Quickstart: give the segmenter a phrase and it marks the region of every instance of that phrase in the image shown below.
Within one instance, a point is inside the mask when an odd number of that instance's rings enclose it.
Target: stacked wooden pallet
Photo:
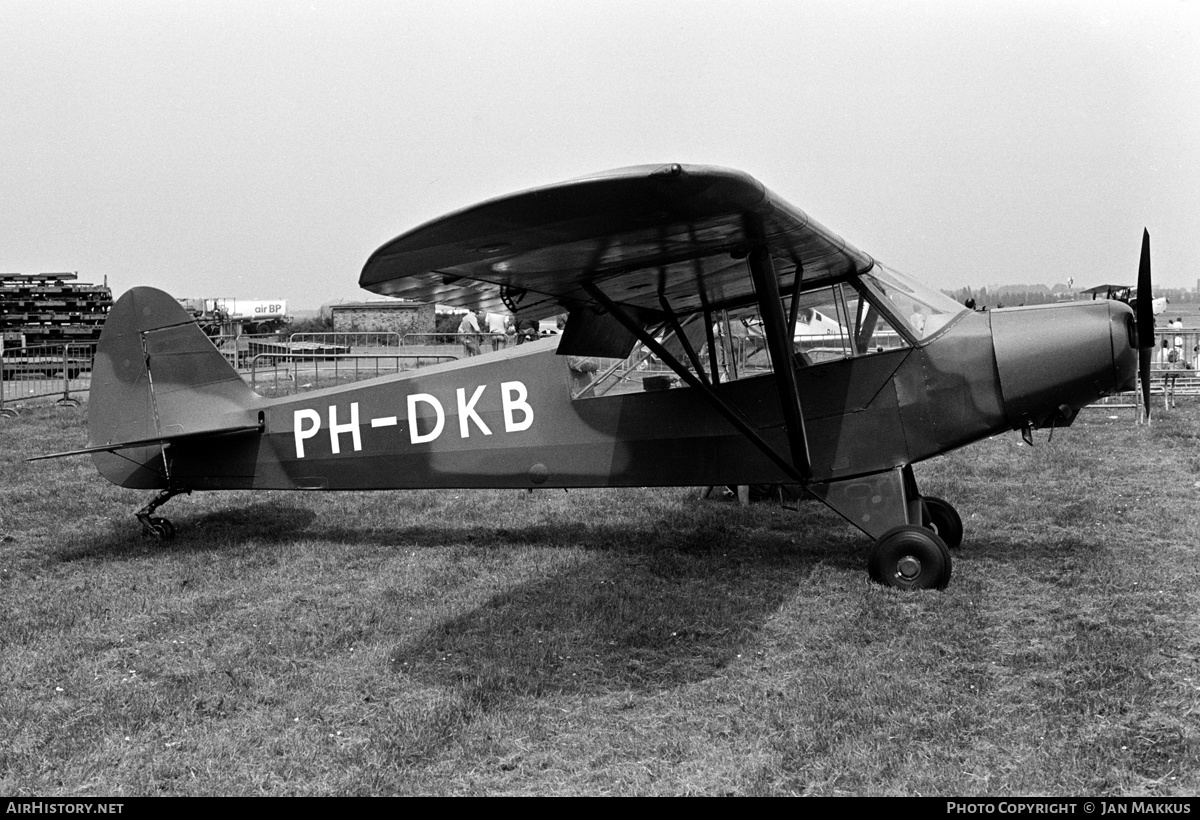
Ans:
[[[40,274],[0,274],[0,327],[5,347],[30,346],[68,342],[91,342],[97,339],[112,302],[111,292],[108,286],[76,282],[76,273],[44,273]]]

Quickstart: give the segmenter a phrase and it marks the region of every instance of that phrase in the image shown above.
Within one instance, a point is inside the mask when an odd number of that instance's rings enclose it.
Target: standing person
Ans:
[[[599,367],[597,361],[591,357],[573,356],[567,356],[568,365],[571,375],[573,396],[578,396],[596,377]],[[567,319],[567,314],[560,314],[555,321],[560,334],[564,332]]]
[[[504,349],[507,344],[506,331],[508,318],[506,315],[497,313],[488,313],[486,316],[486,324],[490,339],[492,350],[496,351]]]
[[[459,337],[464,349],[464,354],[467,358],[480,354],[480,324],[475,312],[468,311],[462,319],[458,328]]]
[[[540,333],[540,324],[537,320],[518,317],[516,319],[517,343],[518,345],[537,340]]]

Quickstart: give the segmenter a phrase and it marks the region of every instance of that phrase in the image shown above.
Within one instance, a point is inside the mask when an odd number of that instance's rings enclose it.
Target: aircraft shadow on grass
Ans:
[[[731,526],[715,544],[709,528],[680,533],[676,521],[634,525],[616,523],[582,524],[565,518],[518,528],[482,527],[475,524],[424,526],[336,526],[302,506],[257,503],[208,512],[189,521],[187,531],[171,543],[171,553],[239,551],[248,547],[283,546],[302,540],[335,542],[409,550],[465,549],[464,578],[469,579],[496,556],[532,549],[582,548],[586,556],[549,570],[544,579],[512,586],[500,581],[494,594],[470,610],[434,625],[418,638],[396,645],[389,658],[392,670],[453,686],[469,680],[513,695],[614,686],[667,686],[704,678],[722,668],[815,570],[853,573],[862,558],[846,547],[854,538],[849,527],[840,539],[815,522],[797,531],[793,512],[786,528]],[[163,548],[156,539],[133,538],[114,529],[62,545],[58,559],[65,562],[139,554]],[[384,590],[376,608],[406,616],[420,599],[435,592],[409,587],[399,575],[396,584]]]
[[[654,553],[666,550],[692,556],[711,552],[714,533],[701,527],[690,533],[679,533],[677,520],[655,522],[639,526],[607,521],[589,525],[572,519],[569,514],[548,522],[498,528],[470,522],[415,526],[403,525],[403,506],[394,507],[395,516],[371,517],[368,525],[332,523],[327,515],[302,504],[283,504],[274,500],[243,504],[230,504],[186,518],[188,531],[166,546],[156,539],[121,528],[114,522],[112,528],[68,539],[59,549],[60,560],[67,561],[150,551],[188,552],[234,550],[249,546],[284,545],[304,540],[425,549],[459,545],[516,549],[532,546],[584,548],[589,551]],[[766,535],[803,560],[853,567],[860,557],[852,554],[856,543],[851,531],[813,505],[821,520],[806,521],[805,513],[786,513],[784,521]],[[732,525],[728,531],[736,533],[737,544],[725,548],[741,552],[740,561],[758,561],[764,544],[750,526]]]
[[[172,544],[170,552],[180,554],[238,550],[249,544],[266,545],[291,543],[300,538],[311,537],[306,531],[317,518],[316,513],[302,505],[261,502],[242,506],[232,506],[199,515],[189,521],[195,530]],[[134,555],[164,551],[161,542],[132,532],[127,528],[114,524],[111,528],[68,539],[58,549],[59,560],[65,562]]]

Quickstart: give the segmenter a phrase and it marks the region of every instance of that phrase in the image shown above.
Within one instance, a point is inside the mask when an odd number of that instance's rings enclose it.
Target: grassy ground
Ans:
[[[1200,792],[1200,565],[1195,560],[1200,482],[1200,409],[1193,404],[1142,428],[1092,409],[1075,426],[1029,448],[1013,433],[917,466],[924,490],[955,502],[968,528],[948,591],[906,594],[872,585],[865,576],[866,538],[816,503],[796,511],[698,500],[685,490],[555,492],[225,493],[176,498],[165,509],[180,531],[169,548],[139,537],[131,512],[151,494],[117,489],[98,479],[86,458],[25,464],[24,457],[83,444],[82,410],[28,409],[0,429],[0,795],[296,794],[1194,795]]]

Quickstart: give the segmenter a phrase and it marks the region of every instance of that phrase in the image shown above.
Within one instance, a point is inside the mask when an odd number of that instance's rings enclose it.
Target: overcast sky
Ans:
[[[367,295],[356,286],[361,266],[375,247],[421,222],[492,196],[625,165],[676,162],[721,165],[742,169],[861,249],[940,288],[1015,283],[1134,281],[1142,226],[1151,230],[1157,284],[1193,288],[1200,277],[1200,3],[1196,0],[943,2],[835,0],[828,2],[675,2],[598,0],[538,2],[302,2],[74,2],[0,0],[0,272],[78,271],[81,281],[107,280],[116,294],[136,285],[159,286],[177,296],[286,298],[294,310]]]

